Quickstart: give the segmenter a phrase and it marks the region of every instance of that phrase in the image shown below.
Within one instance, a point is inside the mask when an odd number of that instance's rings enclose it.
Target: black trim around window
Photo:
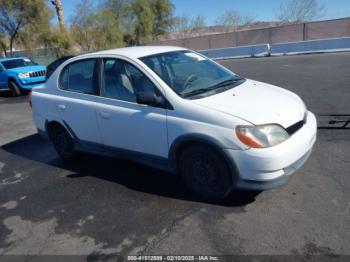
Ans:
[[[104,87],[104,60],[106,59],[110,59],[119,60],[128,64],[136,68],[142,74],[152,83],[158,96],[161,96],[164,100],[165,102],[165,106],[154,106],[148,105],[151,107],[169,109],[167,110],[172,110],[174,109],[167,99],[159,89],[157,85],[157,84],[148,77],[139,67],[132,63],[126,60],[121,58],[111,57],[102,57],[98,59],[100,60],[99,67],[100,65],[99,71],[100,69],[99,78],[99,82],[100,86],[99,91],[99,96],[101,97],[129,103],[138,104],[137,102],[132,102],[116,98],[106,97],[102,95],[104,91],[103,89]]]
[[[105,57],[99,57],[85,58],[74,61],[64,66],[64,67],[60,72],[58,79],[58,85],[59,89],[63,91],[76,93],[80,94],[91,95],[100,97],[107,98],[102,96],[103,91],[102,90],[104,84],[103,81],[103,69],[104,65],[103,63],[104,59],[113,59],[120,60],[133,66],[139,70],[154,86],[157,92],[157,95],[162,96],[165,102],[165,107],[157,107],[162,108],[170,110],[174,109],[168,100],[159,89],[158,85],[145,74],[138,66],[131,62],[121,58],[111,57],[107,56]],[[68,66],[68,78],[69,76],[70,66],[75,63],[81,62],[87,60],[96,60],[94,67],[93,78],[93,87],[94,93],[88,93],[80,92],[75,90],[65,89],[61,87],[61,78],[64,71]],[[138,104],[138,103],[126,101],[120,99],[114,98],[108,98],[118,101],[126,102],[131,103]],[[156,106],[150,106],[156,108]]]
[[[85,58],[83,59],[77,60],[70,63],[65,66],[60,72],[60,74],[58,80],[58,87],[63,91],[71,92],[76,93],[88,95],[99,95],[99,79],[98,74],[99,70],[98,61],[100,59],[96,58]],[[80,92],[79,90],[75,90],[69,89],[69,85],[70,69],[71,65],[75,64],[76,63],[80,63],[89,60],[95,60],[94,68],[93,71],[93,75],[92,79],[93,85],[92,87],[93,91],[92,93]],[[68,70],[68,89],[63,88],[61,85],[61,80],[62,76],[66,69]]]

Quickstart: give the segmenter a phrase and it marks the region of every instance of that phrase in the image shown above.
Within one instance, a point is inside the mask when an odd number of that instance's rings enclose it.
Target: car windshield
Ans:
[[[22,58],[20,59],[13,59],[6,61],[1,62],[3,66],[7,69],[17,68],[20,67],[30,66],[37,65],[29,59],[27,58]]]
[[[139,58],[164,81],[180,96],[184,98],[192,98],[200,96],[212,94],[232,88],[241,83],[243,79],[231,72],[224,69],[209,59],[196,53],[189,51],[177,51]]]

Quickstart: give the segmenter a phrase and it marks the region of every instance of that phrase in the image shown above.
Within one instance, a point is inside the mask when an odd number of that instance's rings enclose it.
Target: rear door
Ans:
[[[60,73],[58,94],[56,102],[56,106],[65,125],[75,139],[81,142],[102,143],[97,122],[95,109],[97,96],[99,88],[99,79],[98,74],[99,70],[98,59],[91,58],[75,61],[66,66]]]
[[[142,105],[136,102],[136,92],[151,90],[157,92],[157,88],[151,80],[139,69],[134,65],[124,60],[112,58],[103,58],[101,77],[101,96],[97,98],[97,117],[100,128],[103,141],[106,146],[112,147],[159,157],[167,158],[168,150],[166,120],[166,109],[157,107]]]

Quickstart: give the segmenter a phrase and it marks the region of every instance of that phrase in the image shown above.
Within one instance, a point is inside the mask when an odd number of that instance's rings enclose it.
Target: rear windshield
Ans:
[[[17,68],[20,67],[30,66],[37,65],[29,59],[25,58],[25,59],[20,58],[22,59],[15,59],[1,62],[2,65],[7,69]]]

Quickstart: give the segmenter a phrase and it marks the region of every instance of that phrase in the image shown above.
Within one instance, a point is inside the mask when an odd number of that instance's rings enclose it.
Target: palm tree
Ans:
[[[51,3],[55,6],[56,12],[58,19],[60,28],[63,29],[65,28],[65,25],[63,11],[62,4],[61,0],[52,0]]]

